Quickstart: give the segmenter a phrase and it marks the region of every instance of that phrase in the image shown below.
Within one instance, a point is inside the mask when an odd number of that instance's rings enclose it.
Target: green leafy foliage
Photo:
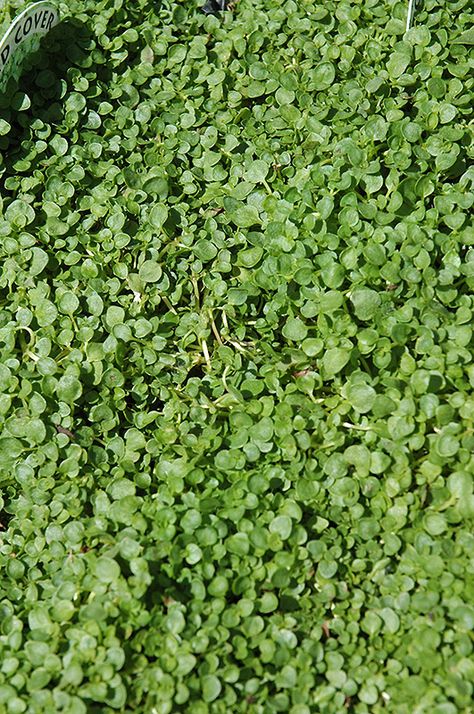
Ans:
[[[414,27],[405,33],[406,3],[241,1],[220,17],[205,16],[195,4],[75,0],[62,8],[70,19],[54,29],[0,105],[0,713],[94,712],[356,714],[470,714],[473,700],[474,414],[472,340],[474,275],[472,137],[472,10],[467,0],[449,3],[431,0],[418,8]]]

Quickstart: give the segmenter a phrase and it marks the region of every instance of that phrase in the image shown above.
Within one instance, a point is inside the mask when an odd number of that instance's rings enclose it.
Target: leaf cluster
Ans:
[[[472,132],[472,10],[466,0],[424,2],[413,28],[404,33],[406,3],[243,0],[219,17],[204,14],[196,4],[74,0],[62,9],[71,18],[51,31],[20,80],[0,102],[0,713],[94,712],[356,714],[469,714],[473,696],[474,414],[472,340],[474,282]]]

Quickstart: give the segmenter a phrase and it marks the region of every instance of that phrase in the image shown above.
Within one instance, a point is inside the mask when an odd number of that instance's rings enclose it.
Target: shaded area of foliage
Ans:
[[[344,713],[455,714],[471,712],[473,685],[473,396],[472,325],[474,284],[472,132],[472,54],[465,38],[472,21],[467,2],[425,2],[414,28],[404,36],[406,3],[239,1],[232,12],[207,17],[192,3],[70,2],[70,19],[53,30],[10,99],[0,99],[0,418],[0,712],[143,712],[340,714]]]

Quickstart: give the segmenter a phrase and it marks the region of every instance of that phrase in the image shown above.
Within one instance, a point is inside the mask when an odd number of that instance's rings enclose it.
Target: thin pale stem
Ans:
[[[223,344],[221,337],[214,320],[212,312],[210,312],[211,325],[212,331],[219,345]]]
[[[415,4],[415,0],[409,0],[407,16],[406,31],[408,31],[409,30],[413,20],[414,8]]]
[[[212,369],[211,360],[210,362],[210,357],[206,340],[202,339],[202,350],[204,358],[209,369],[210,370]]]

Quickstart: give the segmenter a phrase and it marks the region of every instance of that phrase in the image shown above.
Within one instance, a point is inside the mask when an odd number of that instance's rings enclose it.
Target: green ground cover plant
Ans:
[[[15,18],[26,6],[22,0],[0,0],[0,41],[9,28]]]
[[[473,229],[472,104],[473,93],[472,5],[428,0],[417,11],[415,26],[405,35],[406,2],[241,0],[221,17],[205,16],[194,2],[75,0],[62,7],[66,20],[46,37],[17,84],[0,101],[0,713],[274,714],[472,714],[474,671],[474,495]]]

